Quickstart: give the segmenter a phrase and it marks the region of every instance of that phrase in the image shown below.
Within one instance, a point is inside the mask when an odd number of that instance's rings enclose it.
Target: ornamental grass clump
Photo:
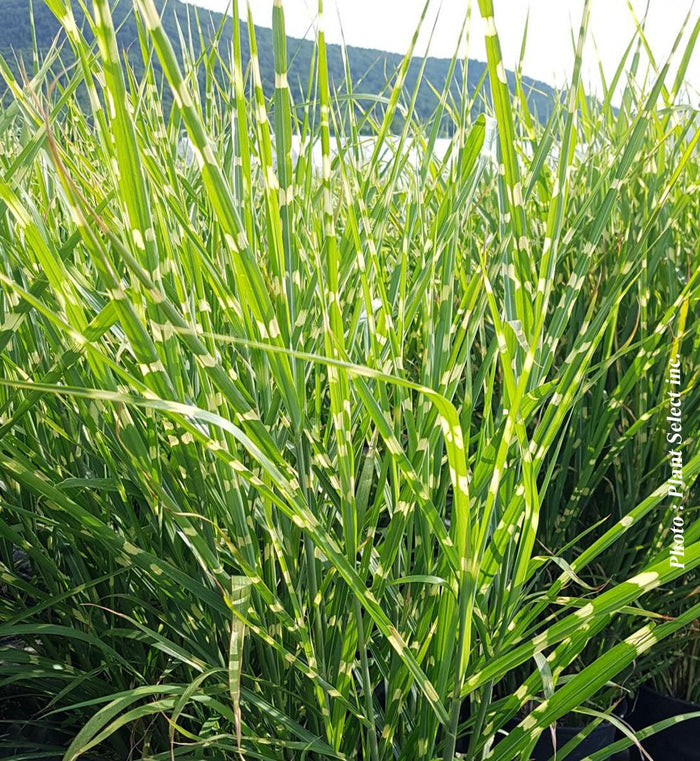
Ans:
[[[645,606],[651,590],[674,588],[700,564],[699,525],[692,496],[700,465],[697,443],[698,253],[698,116],[683,104],[684,78],[700,23],[657,65],[646,91],[625,80],[625,59],[599,101],[586,96],[580,80],[590,1],[584,3],[569,86],[544,124],[531,112],[518,76],[513,97],[505,76],[491,0],[478,2],[487,27],[488,79],[479,92],[444,90],[430,123],[419,122],[405,79],[419,31],[375,110],[354,99],[349,69],[343,84],[330,82],[322,23],[305,103],[291,102],[283,6],[273,4],[275,95],[264,95],[253,24],[240,25],[234,1],[232,46],[206,45],[199,20],[170,40],[155,0],[135,0],[142,72],[121,54],[108,0],[94,0],[88,15],[68,0],[45,0],[64,27],[63,39],[24,81],[0,63],[11,96],[0,116],[0,558],[0,684],[35,707],[27,720],[53,728],[50,741],[23,731],[16,753],[61,752],[67,761],[96,752],[147,759],[360,759],[378,761],[526,759],[540,734],[570,712],[586,713],[591,728],[605,719],[595,697],[700,615],[696,598],[668,618]],[[681,356],[688,421],[683,476],[689,494],[684,569],[669,566],[664,451],[656,432],[667,414],[663,387],[669,356]],[[478,102],[498,124],[496,166],[482,152],[488,124]],[[454,126],[445,154],[434,149],[445,118]],[[240,36],[248,33],[250,60],[244,68]],[[172,91],[173,109],[163,109],[162,88]],[[620,749],[635,742],[623,724]],[[625,88],[621,108],[611,103],[618,86]],[[627,52],[645,44],[641,29]],[[320,172],[312,156],[321,144]]]

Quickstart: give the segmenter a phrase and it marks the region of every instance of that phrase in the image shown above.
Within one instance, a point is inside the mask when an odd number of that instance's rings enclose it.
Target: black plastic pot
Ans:
[[[700,757],[700,718],[695,718],[678,724],[656,733],[642,742],[644,749],[657,761],[698,761]],[[629,718],[629,723],[636,731],[670,717],[700,710],[700,704],[690,702],[662,695],[648,688],[641,687]],[[637,761],[640,757],[638,750],[634,748],[632,760]]]
[[[580,761],[595,752],[603,749],[611,745],[620,738],[618,731],[614,726],[607,722],[601,722],[581,743],[564,758],[561,755],[561,749],[575,736],[581,731],[581,727],[574,727],[563,725],[557,725],[555,732],[556,738],[557,758],[563,761]],[[536,744],[529,757],[531,761],[548,761],[553,757],[554,751],[551,729],[545,728],[542,732]],[[629,751],[625,750],[610,757],[609,761],[630,761]],[[512,721],[505,726],[508,731],[514,728],[518,722]]]
[[[566,756],[566,761],[580,761],[595,752],[603,749],[614,743],[618,738],[616,728],[606,722],[596,727],[574,750]],[[554,753],[551,731],[547,728],[542,733],[530,756],[533,761],[549,761]],[[556,743],[559,759],[561,749],[575,736],[580,732],[581,727],[557,726],[555,730],[556,738]],[[611,757],[611,761],[628,761],[629,755],[626,750]]]
[[[598,726],[566,757],[566,761],[579,761],[595,752],[603,749],[614,743],[618,739],[616,728],[605,721]],[[554,752],[550,729],[544,729],[531,755],[535,761],[549,761]],[[557,726],[555,731],[557,748],[560,752],[562,747],[580,732],[580,727]],[[611,757],[611,761],[628,761],[629,755],[626,750]]]

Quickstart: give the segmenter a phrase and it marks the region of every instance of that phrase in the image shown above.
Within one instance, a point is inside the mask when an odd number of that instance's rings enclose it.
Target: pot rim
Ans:
[[[700,704],[667,694],[659,692],[646,684],[641,684],[638,690],[638,694],[635,700],[635,705],[639,696],[643,693],[656,700],[679,704],[680,705],[685,707],[689,710],[700,710]]]

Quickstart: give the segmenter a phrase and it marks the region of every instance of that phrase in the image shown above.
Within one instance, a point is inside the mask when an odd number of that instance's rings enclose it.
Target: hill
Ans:
[[[34,31],[40,55],[47,51],[56,37],[63,38],[63,32],[56,18],[42,0],[2,0],[0,32],[0,53],[17,72],[21,60],[27,70],[31,71],[34,45],[30,12],[33,5]],[[181,30],[194,29],[193,44],[196,53],[211,42],[220,26],[223,43],[229,42],[232,35],[232,19],[175,0],[168,3],[163,0],[154,0],[163,14],[163,22],[173,44],[179,39],[178,25]],[[402,60],[400,55],[372,49],[348,47],[348,60],[354,87],[363,94],[374,96],[382,92],[386,82]],[[431,57],[427,59],[416,105],[417,116],[426,121],[438,104],[433,88],[442,92],[449,72],[449,60]],[[314,49],[312,41],[289,38],[288,53],[290,60],[289,82],[295,102],[300,103],[306,99],[305,90]],[[136,71],[143,69],[138,40],[137,23],[129,0],[114,2],[113,17],[119,26],[118,41]],[[523,77],[523,85],[531,111],[543,121],[549,116],[556,94],[553,88],[542,82]],[[272,31],[268,28],[255,26],[264,89],[269,96],[274,86],[273,49]],[[336,87],[342,88],[344,84],[344,70],[340,45],[328,45],[328,71]],[[485,71],[486,63],[470,59],[467,63],[467,85],[470,96],[476,91]],[[450,86],[451,95],[458,101],[465,62],[458,62]],[[416,57],[411,63],[407,78],[407,89],[412,92],[423,60]],[[242,24],[242,44],[244,65],[250,57],[246,26]],[[72,0],[76,17],[87,27],[85,17],[76,0]],[[167,110],[171,102],[170,91],[165,87],[163,97]],[[514,72],[506,72],[512,91],[515,83]],[[195,15],[199,16],[201,39],[194,23]],[[63,59],[65,63],[70,63],[70,52],[65,52]],[[476,102],[474,111],[482,110],[483,102]]]

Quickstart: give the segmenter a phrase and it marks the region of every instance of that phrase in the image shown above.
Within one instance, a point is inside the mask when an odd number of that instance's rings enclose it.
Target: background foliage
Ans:
[[[35,43],[41,59],[47,53],[56,37],[63,38],[61,25],[42,0],[3,0],[0,30],[0,51],[17,74],[19,59],[31,71]],[[466,72],[469,93],[477,93],[483,76],[488,79],[485,63],[477,60],[458,61],[453,71],[450,60],[429,57],[424,63],[417,57],[411,62],[406,75],[406,85],[411,90],[419,84],[415,112],[423,120],[429,119],[438,104],[439,93],[444,90],[449,78],[452,97],[458,96],[462,79]],[[231,18],[174,0],[157,0],[156,6],[162,13],[164,27],[173,43],[178,59],[182,62],[181,33],[198,56],[217,39],[222,49],[230,45],[233,33]],[[355,97],[366,94],[365,107],[383,92],[402,61],[402,56],[372,49],[348,46],[346,52]],[[128,2],[113,3],[113,15],[119,46],[139,77],[143,74],[144,64],[139,45],[137,24]],[[308,100],[307,83],[311,62],[315,54],[313,42],[289,38],[288,45],[290,62],[289,73],[290,90],[295,104],[302,104]],[[521,81],[531,110],[542,119],[549,118],[557,95],[554,89],[543,82],[523,76]],[[271,28],[255,27],[264,94],[271,96],[274,90],[273,41]],[[345,69],[341,46],[331,43],[326,54],[330,80],[341,92],[345,90]],[[244,70],[250,60],[248,38],[244,22],[241,40],[241,59]],[[172,104],[172,93],[166,86],[160,94],[167,115]],[[73,9],[82,27],[83,14],[78,0],[72,0]],[[157,81],[162,81],[161,63],[156,59],[153,66]],[[66,66],[73,62],[72,50],[67,49],[63,57]],[[215,73],[221,85],[225,86],[225,74],[218,67]],[[483,102],[478,97],[474,106],[474,114],[483,110]],[[511,89],[515,88],[515,74],[509,70],[507,74]],[[450,129],[453,123],[446,118],[442,124],[443,131]],[[199,79],[202,92],[206,89],[203,70]]]

